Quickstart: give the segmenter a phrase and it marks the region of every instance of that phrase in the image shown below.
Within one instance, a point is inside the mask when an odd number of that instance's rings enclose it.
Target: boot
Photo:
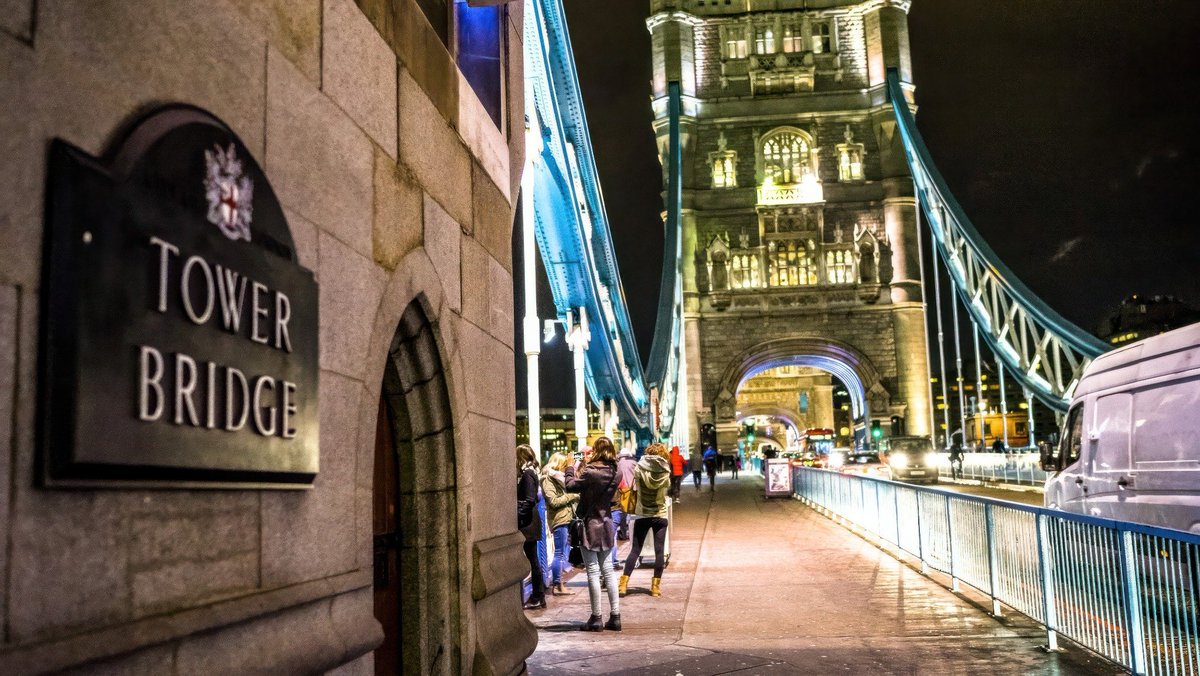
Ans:
[[[553,584],[552,589],[552,594],[560,596],[565,595],[573,595],[575,592],[567,590],[564,583],[560,581]]]
[[[604,626],[605,629],[615,631],[622,631],[621,622],[619,614],[610,614],[609,620]]]
[[[651,597],[661,597],[661,578],[657,577],[652,579],[652,583],[650,593]]]
[[[546,608],[546,602],[544,596],[542,597],[532,597],[523,605],[523,609],[530,610],[542,609]]]
[[[622,575],[619,580],[619,584],[618,589],[619,593],[619,597],[625,597],[627,594],[628,583],[631,576],[626,575]]]
[[[581,631],[599,632],[603,630],[604,627],[602,623],[602,619],[600,615],[591,615],[586,623],[580,627]]]

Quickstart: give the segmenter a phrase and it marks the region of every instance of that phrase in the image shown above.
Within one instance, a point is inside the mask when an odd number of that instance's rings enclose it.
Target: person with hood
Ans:
[[[567,595],[573,593],[567,591],[562,580],[563,573],[569,565],[568,556],[570,545],[568,539],[569,525],[575,514],[575,508],[579,501],[579,495],[566,492],[564,482],[564,471],[572,462],[572,455],[565,453],[556,453],[549,458],[543,472],[542,489],[546,504],[547,517],[554,544],[554,558],[551,563],[552,591],[553,595]]]
[[[592,616],[580,629],[586,631],[621,630],[619,600],[616,575],[610,559],[615,542],[611,511],[618,484],[615,447],[609,437],[599,437],[592,448],[592,453],[585,465],[568,467],[564,474],[564,486],[567,492],[580,494],[578,513],[583,522],[580,549],[586,567]],[[607,587],[610,610],[608,623],[602,623],[600,578],[602,573],[608,581]]]
[[[527,610],[545,608],[545,580],[537,550],[537,545],[542,536],[543,525],[538,510],[538,483],[539,467],[535,453],[530,446],[523,444],[516,447],[517,488],[517,513],[518,529],[525,536],[524,553],[530,565],[532,592],[523,607]]]
[[[617,500],[613,510],[613,519],[616,539],[621,541],[628,540],[628,516],[625,512],[625,508],[630,501],[629,493],[633,490],[633,474],[636,464],[633,447],[623,447],[617,458],[618,485]],[[617,548],[613,547],[612,560],[615,568],[617,563]]]
[[[719,459],[718,454],[715,448],[709,447],[704,451],[704,466],[709,479],[711,492],[715,492],[715,480]]]
[[[634,530],[631,549],[625,563],[624,571],[619,582],[619,596],[625,596],[630,576],[639,558],[648,531],[653,530],[655,558],[654,575],[651,586],[650,594],[653,598],[661,596],[661,581],[664,565],[664,547],[668,524],[668,494],[671,484],[671,464],[665,444],[655,443],[650,445],[637,465],[635,472],[636,500]]]
[[[673,446],[670,453],[671,477],[670,496],[677,501],[680,499],[680,493],[681,483],[683,478],[686,461],[682,455],[678,446]]]

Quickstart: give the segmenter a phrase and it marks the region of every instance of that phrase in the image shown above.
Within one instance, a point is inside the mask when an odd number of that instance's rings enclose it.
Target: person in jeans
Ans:
[[[554,557],[551,563],[552,591],[553,595],[565,595],[573,593],[567,591],[562,580],[563,572],[569,567],[568,556],[570,546],[568,540],[569,525],[575,513],[575,508],[579,501],[579,495],[565,492],[564,471],[572,462],[572,456],[565,453],[556,453],[550,457],[544,469],[542,483],[542,489],[546,504],[549,527],[553,536],[554,550]]]
[[[624,596],[627,592],[629,579],[640,555],[648,531],[653,530],[655,558],[654,574],[650,592],[651,597],[661,597],[661,581],[664,565],[664,548],[668,522],[668,494],[671,484],[671,466],[666,446],[655,442],[647,448],[635,471],[635,483],[637,494],[632,544],[619,585],[619,595]]]
[[[525,536],[524,553],[530,565],[532,591],[524,605],[525,610],[546,608],[544,592],[545,580],[537,550],[537,545],[542,536],[543,525],[538,510],[538,483],[539,467],[536,456],[530,446],[522,444],[516,447],[517,483],[517,519],[519,531]]]
[[[682,455],[678,446],[673,446],[670,453],[671,477],[671,483],[669,493],[670,497],[677,501],[680,499],[680,488],[687,462]]]
[[[618,497],[628,490],[632,490],[633,473],[636,462],[633,448],[625,447],[619,453],[617,459],[618,485]],[[628,518],[620,506],[619,499],[612,512],[616,538],[619,541],[628,540]],[[617,548],[614,546],[612,553],[612,561],[615,567],[617,563]]]
[[[616,575],[610,558],[615,542],[611,510],[619,479],[616,464],[616,449],[609,437],[599,437],[592,448],[592,453],[585,465],[568,467],[565,472],[564,484],[566,491],[581,494],[578,512],[583,522],[581,552],[587,571],[591,614],[587,622],[580,629],[586,631],[621,630],[620,614]],[[600,575],[606,577],[610,614],[608,622],[602,624]]]

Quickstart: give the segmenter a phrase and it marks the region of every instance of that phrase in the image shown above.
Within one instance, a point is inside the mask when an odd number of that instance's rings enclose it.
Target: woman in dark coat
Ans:
[[[565,474],[565,488],[568,492],[580,493],[580,502],[577,511],[583,521],[581,552],[586,566],[591,607],[591,617],[581,629],[586,631],[621,630],[617,577],[611,558],[611,551],[615,545],[615,541],[611,511],[619,480],[616,471],[616,450],[610,438],[600,437],[593,446],[593,452],[586,465],[577,471],[575,467],[567,467]],[[602,574],[606,578],[610,613],[609,622],[602,624],[601,591],[600,578]]]
[[[530,446],[522,444],[516,448],[517,480],[517,505],[518,529],[525,535],[524,552],[530,565],[532,589],[530,597],[524,604],[525,610],[546,608],[545,595],[545,580],[536,547],[542,535],[542,523],[538,510],[539,465],[535,454]]]

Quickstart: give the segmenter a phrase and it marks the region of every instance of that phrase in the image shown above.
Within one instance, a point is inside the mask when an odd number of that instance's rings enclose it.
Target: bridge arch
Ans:
[[[715,399],[716,411],[719,418],[728,419],[736,415],[735,402],[737,393],[742,384],[754,376],[770,369],[785,366],[800,366],[816,368],[832,374],[846,386],[850,395],[853,418],[857,420],[865,417],[871,408],[883,408],[876,404],[868,405],[868,401],[881,401],[885,408],[890,398],[882,383],[881,373],[866,354],[848,343],[828,338],[794,336],[765,341],[749,347],[734,358],[726,367],[719,382]]]

